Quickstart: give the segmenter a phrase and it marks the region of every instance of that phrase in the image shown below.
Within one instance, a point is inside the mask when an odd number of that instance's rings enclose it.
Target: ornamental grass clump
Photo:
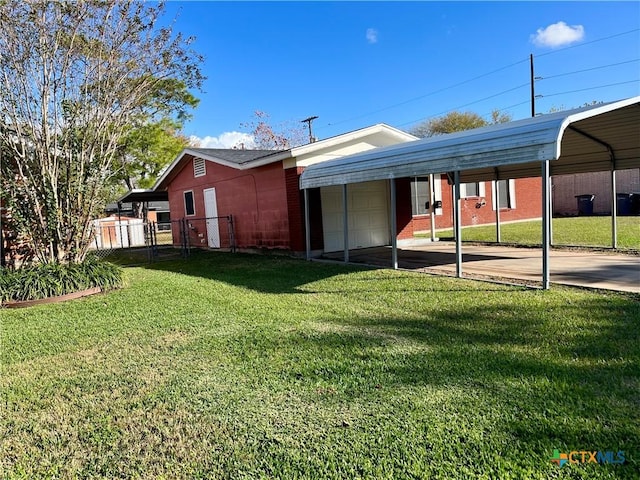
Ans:
[[[102,262],[95,258],[89,256],[84,262],[76,264],[64,264],[54,263],[31,266],[12,271],[5,269],[0,270],[0,296],[3,301],[19,301],[34,300],[68,294],[96,287],[106,290],[118,288],[122,285],[122,269],[114,264]]]

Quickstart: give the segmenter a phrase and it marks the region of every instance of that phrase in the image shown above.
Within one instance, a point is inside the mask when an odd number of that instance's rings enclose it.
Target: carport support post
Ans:
[[[311,257],[311,252],[310,229],[309,202],[309,198],[308,189],[304,189],[304,204],[305,226],[305,233],[306,255],[306,260],[310,261]]]
[[[435,209],[434,205],[435,201],[435,196],[434,175],[429,173],[429,193],[430,197],[429,201],[430,209],[430,227],[431,241],[434,242],[435,240]]]
[[[457,169],[454,173],[454,230],[456,254],[456,276],[461,279],[462,275],[462,259],[461,236],[461,223],[460,200],[461,196],[460,173]]]
[[[611,186],[612,204],[611,208],[612,214],[612,248],[617,249],[617,199],[616,176],[616,172],[615,168],[612,168],[611,173]]]
[[[344,240],[343,238],[344,246],[344,263],[349,263],[349,246],[348,223],[348,211],[347,184],[343,184],[342,187],[343,211],[343,228]]]
[[[397,232],[396,209],[396,190],[395,179],[391,177],[390,182],[390,190],[391,204],[390,208],[391,234],[392,258],[392,268],[397,271],[398,267],[397,246]]]
[[[551,222],[550,215],[550,179],[549,160],[544,160],[542,163],[542,288],[546,290],[550,288],[550,232],[551,234],[550,226]]]
[[[493,190],[492,194],[494,199],[495,208],[496,224],[496,242],[501,244],[501,236],[500,213],[499,188],[499,182],[496,174],[496,179],[493,183]]]
[[[549,181],[549,212],[550,216],[549,231],[549,245],[552,246],[553,244],[553,180],[550,174]]]

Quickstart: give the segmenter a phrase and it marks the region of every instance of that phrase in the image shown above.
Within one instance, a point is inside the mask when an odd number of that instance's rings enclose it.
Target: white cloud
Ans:
[[[245,149],[251,149],[255,148],[255,141],[253,135],[241,132],[233,131],[231,132],[225,132],[216,137],[210,136],[206,136],[202,138],[193,135],[189,137],[190,142],[194,147],[205,148],[217,148],[221,149],[232,148],[240,148],[242,143]]]
[[[369,44],[373,44],[377,43],[378,39],[378,32],[376,29],[372,28],[368,28],[366,32],[366,38]]]
[[[581,25],[568,26],[565,22],[561,21],[543,28],[538,29],[536,33],[530,37],[532,43],[540,47],[548,47],[555,48],[570,44],[582,40],[584,37],[584,27]]]

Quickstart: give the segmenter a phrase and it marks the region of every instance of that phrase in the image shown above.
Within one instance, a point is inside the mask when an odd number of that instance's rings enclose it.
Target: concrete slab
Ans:
[[[580,250],[552,249],[550,257],[551,282],[557,284],[640,293],[640,256],[629,255]],[[465,245],[463,247],[463,276],[497,278],[530,284],[541,282],[542,268],[542,249],[478,245]],[[421,271],[436,274],[455,275],[455,244],[451,242],[436,242],[425,245],[406,246],[398,250],[399,268]],[[387,246],[349,251],[350,262],[368,264],[386,267],[391,266],[391,248]],[[336,260],[343,259],[341,252],[324,256]]]

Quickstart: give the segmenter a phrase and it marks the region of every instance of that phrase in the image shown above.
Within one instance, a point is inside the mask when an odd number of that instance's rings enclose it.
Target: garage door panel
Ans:
[[[386,181],[377,181],[348,185],[348,208],[349,242],[349,248],[362,248],[385,245],[389,244],[389,221],[388,190]],[[321,195],[325,251],[337,251],[343,249],[343,220],[342,187],[321,187]]]

